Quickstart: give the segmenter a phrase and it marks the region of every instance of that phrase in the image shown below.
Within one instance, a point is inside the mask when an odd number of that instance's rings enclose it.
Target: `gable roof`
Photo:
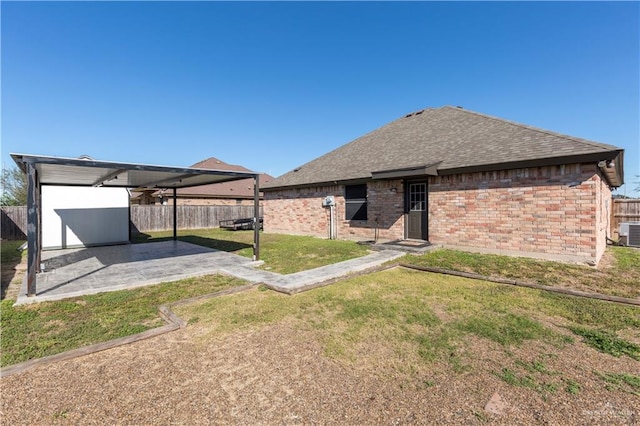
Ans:
[[[190,197],[233,198],[253,198],[254,193],[253,178],[233,181],[176,190],[178,197]],[[212,157],[193,164],[191,168],[219,170],[238,172],[246,172],[253,173],[248,169],[239,165],[234,165],[226,163],[214,157]],[[265,183],[270,182],[275,178],[265,173],[259,174],[259,185],[261,186]]]
[[[622,148],[548,131],[463,109],[458,107],[446,106],[428,109],[406,115],[283,175],[265,185],[263,190],[295,186],[307,186],[316,184],[353,181],[375,178],[386,178],[423,175],[442,175],[476,171],[499,170],[534,166],[567,164],[573,162],[584,162],[615,161],[616,170],[610,183],[614,186],[622,185]]]

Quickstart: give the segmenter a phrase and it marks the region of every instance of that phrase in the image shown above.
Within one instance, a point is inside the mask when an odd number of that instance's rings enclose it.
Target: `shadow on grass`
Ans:
[[[186,235],[182,236],[178,236],[178,240],[181,241],[206,247],[222,251],[231,252],[236,252],[246,248],[251,248],[253,245],[234,241],[209,238],[193,235]],[[131,242],[134,243],[146,243],[168,241],[173,240],[173,237],[154,237],[145,233],[141,233],[132,235]]]
[[[0,281],[1,289],[0,300],[4,300],[6,296],[9,285],[17,273],[16,268],[20,263],[22,256],[18,249],[24,241],[11,241],[4,240],[2,243],[2,248],[0,260],[1,266]]]

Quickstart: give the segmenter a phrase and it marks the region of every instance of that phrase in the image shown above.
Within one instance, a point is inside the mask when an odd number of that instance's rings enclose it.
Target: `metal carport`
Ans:
[[[250,178],[254,180],[254,231],[253,260],[259,260],[259,177],[258,173],[178,167],[104,161],[82,158],[71,158],[12,153],[11,157],[26,175],[28,180],[27,211],[27,236],[28,262],[26,275],[28,296],[35,296],[37,287],[37,273],[40,272],[41,246],[41,185],[50,185],[137,188],[149,189],[160,188],[173,189],[173,239],[177,239],[177,212],[176,189]]]

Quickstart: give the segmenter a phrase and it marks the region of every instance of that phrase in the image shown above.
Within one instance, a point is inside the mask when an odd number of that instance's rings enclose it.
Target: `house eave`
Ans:
[[[604,178],[607,182],[610,187],[614,188],[618,188],[624,184],[624,172],[623,167],[624,163],[623,159],[624,155],[624,151],[621,150],[619,154],[614,159],[610,159],[602,160],[598,162],[598,166]]]
[[[331,185],[343,185],[363,183],[369,180],[390,179],[398,179],[421,176],[446,176],[467,173],[486,172],[537,167],[554,166],[569,164],[582,164],[586,163],[599,164],[604,161],[608,164],[613,162],[615,167],[600,168],[608,184],[613,187],[619,187],[624,183],[623,174],[623,159],[624,149],[609,151],[525,160],[519,161],[490,163],[451,168],[437,168],[441,162],[425,165],[371,172],[370,176],[345,180],[339,180],[316,182],[311,182],[289,185],[283,185],[268,187],[262,187],[261,190],[266,192],[287,189],[297,189]]]
[[[352,185],[365,183],[372,180],[370,176],[368,177],[356,178],[341,180],[324,181],[307,183],[297,184],[284,185],[269,187],[261,187],[261,191],[265,192],[285,190],[310,188],[324,186],[347,185]]]
[[[431,164],[396,169],[379,171],[375,171],[371,173],[372,179],[376,180],[389,179],[397,179],[421,176],[438,176],[437,166],[442,162],[436,162]]]
[[[597,163],[601,161],[612,161],[622,157],[623,150],[617,150],[615,151],[607,151],[596,153],[580,154],[565,156],[543,158],[509,162],[490,163],[486,164],[472,165],[463,167],[440,169],[438,171],[438,175],[452,175],[465,173],[484,172],[536,167],[555,166],[568,164]]]

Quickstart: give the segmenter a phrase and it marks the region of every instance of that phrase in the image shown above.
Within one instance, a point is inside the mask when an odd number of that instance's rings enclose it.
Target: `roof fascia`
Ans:
[[[610,161],[615,159],[623,150],[617,150],[598,153],[594,153],[537,159],[509,162],[485,164],[466,167],[443,169],[438,169],[438,175],[450,175],[466,173],[494,171],[533,167],[555,166],[557,165],[583,163],[597,163],[604,160]]]
[[[558,157],[509,162],[487,164],[465,167],[445,169],[437,169],[437,163],[424,168],[428,175],[450,175],[468,173],[494,171],[533,167],[539,167],[581,163],[598,163],[602,161],[615,161],[615,178],[611,179],[604,174],[610,186],[617,187],[623,184],[623,149],[596,153],[582,154]],[[264,192],[288,189],[298,189],[338,184],[344,185],[367,182],[371,178],[362,178],[345,181],[316,182],[294,185],[284,185],[260,188]],[[372,172],[374,179],[386,179],[416,176],[421,174],[411,174],[410,170],[420,170],[420,168],[411,168],[388,171]]]
[[[328,181],[308,183],[303,184],[285,185],[276,186],[270,187],[260,187],[260,191],[264,192],[281,190],[296,189],[300,189],[317,187],[322,186],[349,185],[353,185],[362,184],[367,182],[371,180],[370,176],[365,178],[360,178],[344,180],[336,181]]]
[[[394,179],[418,176],[438,176],[437,165],[441,163],[439,162],[428,165],[423,165],[415,167],[404,168],[391,170],[380,171],[376,171],[372,172],[372,177],[374,180],[389,179]]]
[[[609,186],[615,188],[622,186],[624,183],[624,173],[623,166],[624,162],[623,160],[624,152],[622,151],[615,159],[611,160],[603,160],[598,163],[598,167],[606,181]]]
[[[120,171],[116,174],[131,170],[140,171],[151,171],[177,174],[182,176],[175,178],[178,179],[198,175],[207,175],[226,176],[227,179],[215,183],[219,183],[258,177],[259,173],[222,170],[189,168],[181,167],[165,166],[131,163],[113,162],[74,158],[45,156],[25,154],[11,153],[10,155],[23,172],[26,172],[26,164],[28,163],[36,165],[39,164],[62,165],[78,167],[89,167],[110,169],[114,169]],[[212,184],[210,183],[200,183],[192,185],[181,185],[177,188],[193,187]],[[163,183],[170,180],[165,179],[156,183],[150,181],[149,185],[154,185]],[[134,187],[127,185],[109,185],[109,187]],[[78,186],[88,186],[79,184]]]

